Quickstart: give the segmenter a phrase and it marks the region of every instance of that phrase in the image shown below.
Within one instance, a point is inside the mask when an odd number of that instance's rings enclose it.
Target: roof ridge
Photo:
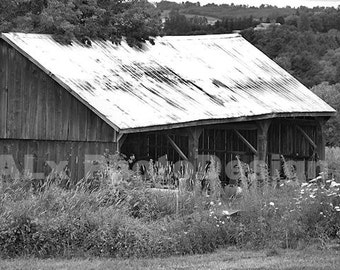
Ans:
[[[238,33],[232,33],[228,34],[218,34],[198,35],[193,35],[173,36],[157,36],[156,39],[180,40],[191,40],[196,39],[194,40],[219,39],[226,39],[243,37]],[[35,33],[15,32],[8,32],[6,33],[0,33],[0,37],[3,38],[3,36],[12,35],[16,35],[35,36],[43,36],[50,37],[53,35],[51,34],[39,33]],[[96,41],[96,39],[92,39],[90,40]]]

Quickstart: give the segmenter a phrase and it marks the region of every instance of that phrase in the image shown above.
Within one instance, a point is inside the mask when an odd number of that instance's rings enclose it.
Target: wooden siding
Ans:
[[[113,142],[115,135],[115,131],[106,123],[40,69],[17,51],[2,40],[0,40],[0,138],[19,139],[80,141]]]
[[[271,124],[268,134],[268,152],[283,155],[290,158],[308,158],[313,156],[314,150],[312,146],[303,135],[299,130],[298,127],[301,127],[315,143],[317,140],[316,134],[317,128],[315,121],[309,121],[297,120],[293,121],[285,120],[277,120]]]
[[[103,155],[107,150],[112,153],[114,153],[116,148],[116,143],[104,142],[87,142],[65,141],[54,141],[32,140],[20,140],[4,139],[0,141],[0,155],[11,155],[19,172],[23,174],[25,167],[25,157],[29,155],[34,157],[33,164],[33,170],[29,173],[43,173],[46,178],[51,172],[51,168],[48,166],[47,161],[51,161],[58,165],[62,161],[67,161],[68,163],[66,170],[72,182],[74,183],[78,180],[84,177],[85,167],[85,155]]]
[[[176,162],[182,159],[171,144],[166,135],[170,137],[182,151],[187,157],[189,151],[188,146],[188,136],[181,134],[176,134],[176,132],[168,132],[166,133],[157,133],[153,132],[149,133],[144,133],[128,134],[122,148],[122,153],[127,155],[134,154],[138,160],[147,160],[152,159],[157,161],[160,158],[166,156],[169,161]]]

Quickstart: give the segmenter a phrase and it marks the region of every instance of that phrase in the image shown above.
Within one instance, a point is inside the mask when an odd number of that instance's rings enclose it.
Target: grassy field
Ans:
[[[191,14],[203,16],[208,16],[221,19],[224,17],[248,17],[252,16],[255,18],[275,18],[279,16],[287,16],[295,13],[295,9],[285,8],[269,8],[265,9],[251,8],[235,8],[216,6],[204,6],[202,7],[191,7],[186,9],[182,9],[181,12],[187,14]]]
[[[319,250],[312,248],[301,250],[279,250],[277,254],[269,251],[240,251],[236,249],[226,249],[220,250],[212,254],[188,256],[159,259],[141,259],[119,260],[97,259],[92,260],[88,259],[84,260],[46,260],[28,259],[8,260],[0,261],[0,270],[14,269],[21,270],[36,269],[65,270],[69,269],[76,270],[84,270],[97,269],[101,270],[112,269],[186,269],[235,269],[283,269],[288,270],[299,269],[312,270],[323,269],[336,270],[340,269],[340,251],[332,249],[326,250]]]

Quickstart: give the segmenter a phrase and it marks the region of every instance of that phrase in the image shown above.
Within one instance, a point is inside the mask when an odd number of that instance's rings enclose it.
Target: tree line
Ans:
[[[160,13],[154,6],[145,0],[132,0],[128,1],[120,0],[0,0],[0,32],[6,32],[10,31],[44,33],[53,34],[56,39],[61,42],[69,42],[75,38],[82,41],[92,38],[110,40],[115,43],[120,42],[123,35],[131,45],[148,40],[152,40],[152,37],[160,34],[161,26]]]

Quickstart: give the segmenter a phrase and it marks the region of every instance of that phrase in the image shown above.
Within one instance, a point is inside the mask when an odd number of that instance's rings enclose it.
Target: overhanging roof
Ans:
[[[191,125],[250,120],[289,116],[330,116],[336,113],[333,109],[261,52],[238,34],[156,38],[155,45],[147,43],[140,49],[130,47],[124,42],[118,46],[108,41],[92,41],[92,47],[87,47],[74,41],[71,45],[61,45],[48,35],[37,34],[7,33],[0,37],[26,56],[115,129],[122,132],[170,128]]]

